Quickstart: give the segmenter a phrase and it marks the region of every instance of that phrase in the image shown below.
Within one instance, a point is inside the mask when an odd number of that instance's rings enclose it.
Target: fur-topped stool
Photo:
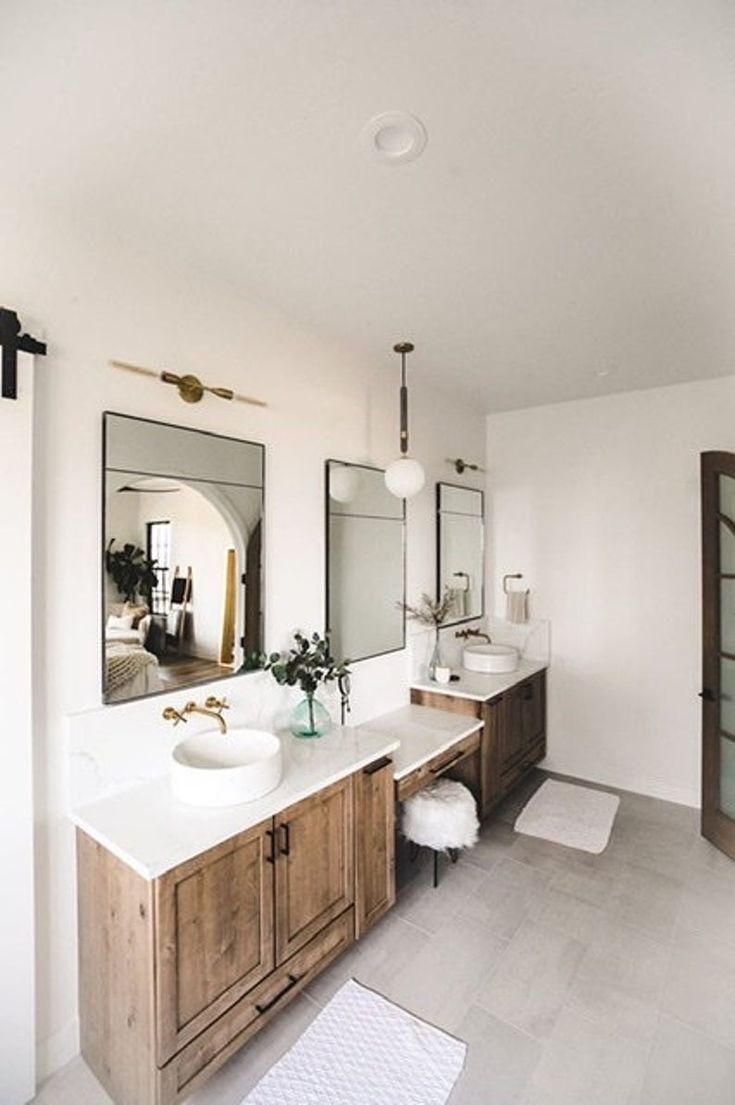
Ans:
[[[458,859],[459,849],[471,847],[477,842],[479,827],[475,799],[465,785],[457,781],[441,779],[430,786],[416,793],[403,802],[402,813],[402,832],[411,845],[411,858],[415,859],[421,846],[430,847],[434,853],[434,887],[438,886],[438,860],[440,852],[447,852],[454,864]]]

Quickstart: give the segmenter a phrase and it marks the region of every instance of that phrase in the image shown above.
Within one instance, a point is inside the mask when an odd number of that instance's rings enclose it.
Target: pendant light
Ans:
[[[390,464],[385,473],[385,482],[389,491],[398,498],[407,499],[416,495],[424,487],[425,475],[421,464],[408,456],[408,392],[406,382],[406,355],[414,350],[414,345],[409,342],[402,342],[394,345],[394,351],[401,356],[400,421],[400,458]]]

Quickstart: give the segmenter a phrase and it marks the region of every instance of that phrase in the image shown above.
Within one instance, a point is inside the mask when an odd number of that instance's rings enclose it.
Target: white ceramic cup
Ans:
[[[449,684],[451,677],[451,668],[446,666],[437,666],[435,670],[435,678],[438,683],[445,684]]]

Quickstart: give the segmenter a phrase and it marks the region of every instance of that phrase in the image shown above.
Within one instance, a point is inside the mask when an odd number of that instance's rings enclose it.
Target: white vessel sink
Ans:
[[[511,646],[488,644],[466,646],[463,651],[463,667],[469,671],[490,674],[510,673],[516,670],[519,664],[520,656],[518,650]]]
[[[174,747],[171,780],[173,793],[181,801],[191,805],[209,807],[220,807],[245,803],[261,797],[277,787],[282,779],[283,765],[280,739],[268,732],[252,729],[233,729],[224,734],[210,731],[194,735],[183,740]]]

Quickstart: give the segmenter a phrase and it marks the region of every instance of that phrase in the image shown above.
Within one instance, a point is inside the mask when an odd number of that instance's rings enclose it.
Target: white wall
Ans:
[[[700,713],[700,598],[699,451],[712,449],[735,450],[735,379],[729,378],[513,412],[488,418],[488,483],[492,505],[492,559],[496,609],[503,609],[499,583],[503,573],[521,571],[531,589],[532,616],[552,619],[552,669],[549,678],[549,769],[692,805],[699,805]]]
[[[36,713],[38,1035],[40,1068],[48,1072],[75,1052],[77,1037],[73,834],[69,822],[65,716],[100,703],[99,589],[101,414],[104,408],[211,430],[266,443],[265,586],[266,645],[270,649],[285,645],[294,627],[322,628],[324,611],[323,464],[327,456],[385,464],[397,451],[398,362],[390,347],[398,338],[413,337],[417,343],[412,381],[412,448],[427,466],[427,487],[408,509],[408,589],[411,596],[434,585],[434,481],[452,475],[445,458],[460,455],[483,461],[485,419],[446,396],[430,395],[420,381],[421,335],[409,332],[385,334],[385,363],[372,364],[310,333],[183,258],[171,255],[163,262],[80,221],[73,227],[54,227],[48,207],[43,211],[15,211],[3,229],[3,278],[0,301],[43,321],[51,347],[37,395],[39,471],[35,486],[40,526],[35,590],[42,613],[35,662],[40,674]],[[181,402],[171,387],[106,367],[110,356],[202,375],[208,383],[227,385],[269,401],[266,410],[209,398],[194,408]],[[401,653],[360,664],[354,682],[354,720],[395,707],[407,699],[407,657]],[[112,706],[118,727],[147,725],[151,741],[162,731],[160,698],[150,703]],[[248,695],[248,676],[228,682],[227,695],[235,703]]]
[[[34,358],[24,353],[18,357],[18,399],[0,399],[0,471],[3,475],[2,509],[0,513],[0,579],[4,580],[2,630],[0,634],[0,697],[3,731],[3,766],[0,776],[0,860],[8,893],[0,922],[0,977],[2,981],[2,1003],[0,1007],[0,1101],[7,1105],[20,1105],[31,1096],[35,1077],[34,1015],[33,729],[32,584],[32,507]]]

